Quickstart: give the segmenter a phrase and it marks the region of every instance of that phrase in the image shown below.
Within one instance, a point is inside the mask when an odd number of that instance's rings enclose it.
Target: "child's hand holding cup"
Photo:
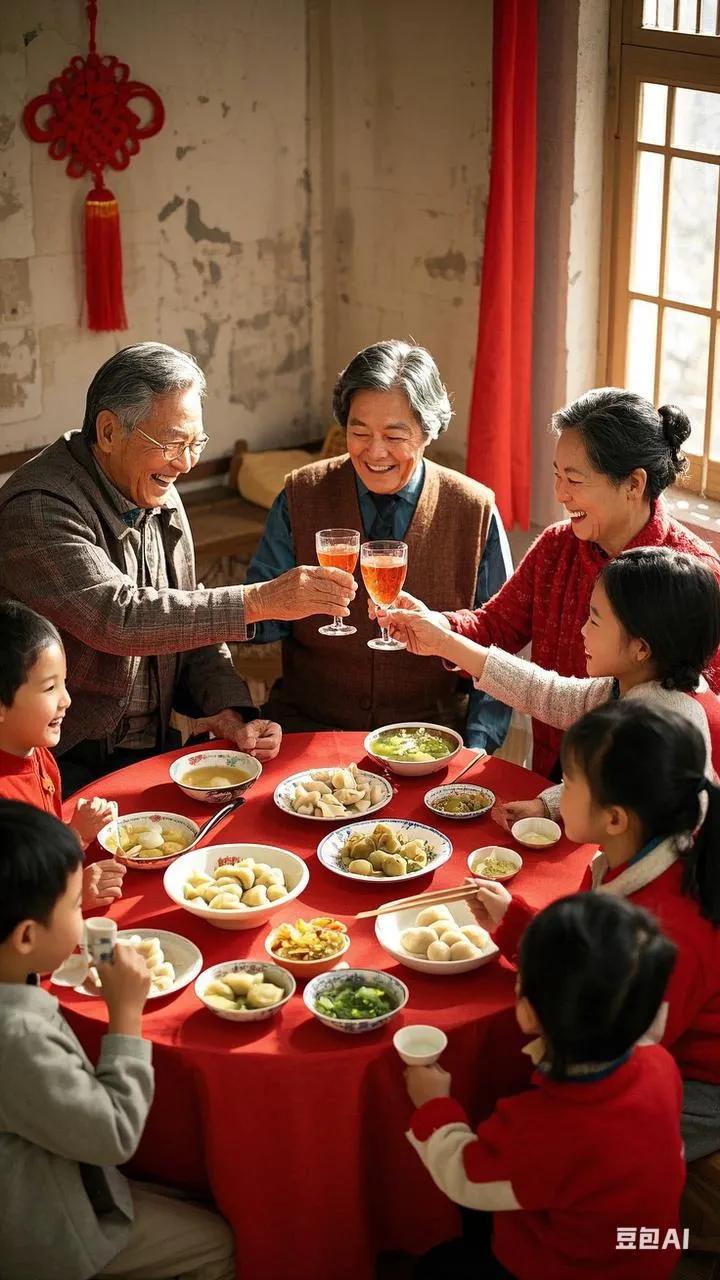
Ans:
[[[108,944],[108,935],[100,937],[97,930],[93,942],[88,942],[89,947],[96,946],[94,957],[109,1016],[109,1033],[141,1037],[141,1014],[151,986],[151,977],[145,957],[129,945],[117,940],[112,948]],[[98,919],[86,922],[86,930],[88,925],[115,925],[115,939],[117,928],[114,921]],[[89,938],[93,931],[88,931]]]
[[[429,1025],[410,1025],[402,1028],[394,1034],[393,1043],[402,1061],[406,1063],[405,1077],[409,1095],[416,1108],[432,1098],[450,1095],[451,1075],[436,1064],[447,1045],[447,1038],[441,1030]]]

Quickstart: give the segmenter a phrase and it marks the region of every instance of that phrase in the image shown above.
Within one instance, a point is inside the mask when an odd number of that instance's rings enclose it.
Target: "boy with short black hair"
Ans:
[[[3,1189],[0,1235],[3,1280],[87,1280],[91,1277],[199,1280],[231,1280],[235,1273],[231,1232],[218,1213],[129,1182],[115,1167],[131,1159],[140,1140],[154,1090],[150,1043],[142,1039],[141,1014],[151,981],[145,962],[131,947],[117,946],[112,965],[97,965],[110,1020],[95,1069],[59,1009],[57,999],[37,985],[37,974],[52,971],[75,950],[81,939],[82,850],[76,834],[53,816],[21,802],[0,799],[0,1183]]]

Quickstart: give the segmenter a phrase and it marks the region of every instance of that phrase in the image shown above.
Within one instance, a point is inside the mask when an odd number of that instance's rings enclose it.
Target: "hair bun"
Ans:
[[[679,451],[691,433],[691,423],[686,413],[676,405],[669,404],[660,407],[658,411],[663,427],[663,434],[673,450]]]

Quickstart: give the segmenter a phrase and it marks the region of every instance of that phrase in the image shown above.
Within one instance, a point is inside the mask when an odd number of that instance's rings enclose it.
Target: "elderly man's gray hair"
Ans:
[[[105,408],[116,414],[123,428],[129,433],[151,414],[154,398],[194,387],[202,398],[206,388],[205,376],[192,355],[161,343],[145,342],[124,348],[108,359],[95,374],[88,390],[82,432],[88,443],[96,441],[96,423],[99,412]]]
[[[406,395],[416,419],[428,439],[434,440],[448,427],[452,414],[449,397],[433,358],[426,349],[398,340],[388,340],[376,343],[359,352],[340,374],[335,385],[332,404],[334,416],[339,425],[346,429],[353,395],[361,391],[402,391]]]

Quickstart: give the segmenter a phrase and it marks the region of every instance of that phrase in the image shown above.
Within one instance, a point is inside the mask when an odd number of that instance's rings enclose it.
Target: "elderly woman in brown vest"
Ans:
[[[425,448],[447,428],[453,411],[433,358],[425,349],[394,340],[377,343],[358,353],[337,379],[333,397],[333,415],[347,433],[347,455],[304,466],[289,475],[269,514],[264,534],[248,571],[247,584],[271,580],[296,565],[315,561],[315,531],[333,527],[357,528],[363,540],[399,539],[408,543],[407,589],[445,609],[450,595],[456,608],[478,607],[500,588],[513,569],[506,536],[490,491],[473,480],[424,458]],[[355,602],[350,619],[358,633],[343,640],[320,635],[316,619],[290,623],[262,622],[256,629],[255,642],[283,641],[283,677],[273,688],[266,712],[289,732],[333,728],[361,730],[407,718],[448,724],[462,731],[468,744],[492,751],[504,740],[510,713],[504,706],[459,684],[458,676],[430,660],[420,662],[406,653],[369,650],[366,642],[378,629],[368,616],[366,600]]]

